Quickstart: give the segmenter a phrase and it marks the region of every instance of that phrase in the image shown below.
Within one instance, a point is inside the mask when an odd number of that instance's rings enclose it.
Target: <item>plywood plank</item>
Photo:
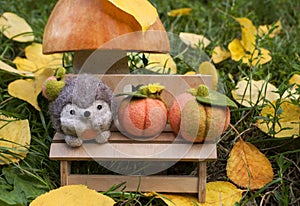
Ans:
[[[94,189],[98,191],[105,191],[114,185],[120,184],[121,183],[126,182],[126,191],[137,191],[137,190],[145,192],[155,191],[158,192],[169,192],[178,193],[182,192],[187,193],[198,193],[198,178],[193,176],[141,176],[143,177],[135,176],[111,175],[69,175],[68,180],[69,184],[82,184],[86,185],[90,188]]]
[[[134,143],[130,144],[116,143],[112,144],[108,143],[104,144],[90,143],[85,144],[78,148],[73,148],[64,143],[52,143],[50,150],[50,158],[56,160],[92,160],[96,159],[103,160],[127,160],[160,161],[204,161],[215,160],[217,157],[216,144],[160,144]]]

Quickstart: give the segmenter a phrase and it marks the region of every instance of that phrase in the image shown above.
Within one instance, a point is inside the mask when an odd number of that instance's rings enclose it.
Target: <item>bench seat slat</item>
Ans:
[[[178,193],[183,191],[186,193],[198,193],[198,177],[194,176],[141,176],[143,177],[136,176],[114,175],[79,175],[71,174],[68,178],[68,184],[82,184],[86,185],[90,188],[94,189],[98,191],[107,191],[112,185],[112,181],[115,184],[119,184],[126,181],[126,191],[136,191],[138,187],[138,189],[145,192],[149,192],[153,191],[160,192],[169,192]]]
[[[215,160],[217,157],[217,153],[216,144],[166,144],[162,143],[157,144],[139,143],[130,143],[126,144],[120,143],[108,143],[104,144],[90,143],[84,143],[80,148],[74,148],[70,147],[65,143],[52,143],[50,150],[50,159],[57,160],[80,160],[84,161],[89,160],[127,160],[160,161],[204,161]]]

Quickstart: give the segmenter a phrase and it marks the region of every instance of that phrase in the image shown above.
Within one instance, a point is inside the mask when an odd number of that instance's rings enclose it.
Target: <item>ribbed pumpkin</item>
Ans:
[[[199,143],[205,141],[215,141],[227,128],[230,122],[230,112],[229,108],[225,105],[213,105],[199,102],[196,96],[190,93],[183,93],[176,98],[170,109],[169,113],[169,117],[170,125],[175,134],[182,136],[186,140],[190,142],[195,142]]]
[[[162,100],[159,95],[153,94],[157,91],[155,89],[151,92],[149,92],[148,85],[142,88],[139,92],[141,92],[144,97],[138,96],[133,95],[123,99],[119,106],[118,113],[119,130],[127,136],[135,138],[138,137],[150,138],[158,136],[165,128],[168,116],[167,108],[165,104]]]

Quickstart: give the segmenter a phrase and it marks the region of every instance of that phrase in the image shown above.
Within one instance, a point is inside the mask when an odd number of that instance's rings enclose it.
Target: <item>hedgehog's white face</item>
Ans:
[[[112,119],[112,115],[111,110],[109,106],[105,101],[101,100],[96,100],[90,107],[86,108],[81,108],[74,104],[67,104],[62,110],[60,119],[62,131],[66,134],[80,137],[89,132],[100,133],[104,131],[109,130]]]

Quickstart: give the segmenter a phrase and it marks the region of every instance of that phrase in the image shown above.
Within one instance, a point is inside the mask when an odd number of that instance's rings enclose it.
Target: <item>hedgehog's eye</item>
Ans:
[[[71,111],[70,109],[70,113],[71,115],[75,115],[75,110],[72,109]]]
[[[102,105],[97,105],[97,109],[100,110],[102,109]]]

